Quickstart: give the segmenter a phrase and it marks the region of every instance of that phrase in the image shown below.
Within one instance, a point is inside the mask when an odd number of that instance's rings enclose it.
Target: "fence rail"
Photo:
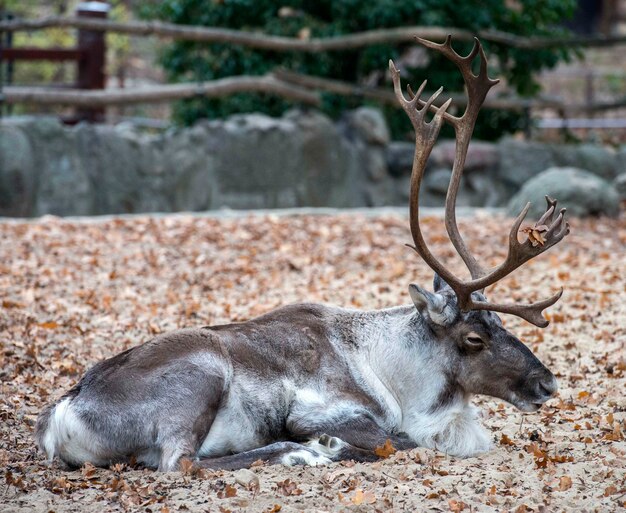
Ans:
[[[280,69],[270,74],[262,76],[239,76],[192,84],[172,84],[135,88],[86,91],[78,89],[63,89],[24,87],[4,87],[4,101],[9,104],[63,105],[85,108],[98,108],[146,103],[157,103],[196,97],[218,97],[241,92],[258,92],[279,95],[287,99],[318,107],[322,104],[322,91],[346,96],[368,98],[398,107],[397,100],[392,92],[379,88],[360,87],[346,82],[306,75]],[[519,111],[539,108],[552,109],[564,114],[593,113],[626,107],[626,97],[621,100],[612,102],[582,103],[578,104],[566,103],[557,99],[543,97],[528,99],[510,96],[488,97],[484,104],[486,108]],[[462,93],[454,93],[446,96],[453,99],[453,105],[459,107],[465,106],[468,98]]]
[[[176,24],[152,21],[148,22],[118,22],[101,19],[89,19],[78,17],[49,17],[36,20],[15,20],[0,22],[0,31],[13,31],[36,30],[51,28],[74,28],[86,30],[110,32],[140,36],[154,36],[209,43],[227,43],[274,51],[298,51],[314,53],[320,52],[348,50],[383,43],[394,43],[411,41],[417,36],[429,39],[443,39],[450,33],[456,40],[471,41],[476,36],[484,40],[524,49],[540,49],[563,45],[592,47],[626,44],[626,35],[574,37],[557,38],[549,37],[524,37],[504,32],[492,30],[473,32],[450,27],[432,27],[418,26],[381,29],[325,38],[315,38],[303,39],[269,35],[239,30]]]
[[[237,76],[201,83],[160,85],[138,88],[85,91],[78,89],[67,89],[63,90],[35,87],[4,87],[4,101],[9,104],[25,103],[33,105],[60,105],[87,108],[97,108],[145,103],[157,103],[196,97],[218,97],[241,92],[261,92],[275,94],[291,100],[315,106],[321,106],[321,98],[318,93],[277,79],[271,75],[264,76]]]

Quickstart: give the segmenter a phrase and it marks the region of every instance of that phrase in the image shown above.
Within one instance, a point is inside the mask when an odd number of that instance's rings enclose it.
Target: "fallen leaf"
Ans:
[[[507,435],[503,433],[500,439],[500,444],[503,445],[511,446],[515,446],[515,444]]]
[[[46,322],[42,322],[37,325],[45,329],[55,329],[59,326],[57,322],[53,321],[48,321]]]
[[[451,500],[448,500],[448,505],[450,509],[450,511],[455,512],[455,513],[463,511],[467,506],[467,504],[462,501],[458,501],[453,499],[449,499]]]
[[[354,495],[350,501],[355,505],[368,504],[372,504],[376,502],[376,498],[372,492],[366,491],[364,492],[361,488],[354,491]]]
[[[286,479],[286,480],[276,483],[276,489],[286,496],[301,495],[302,491],[295,482],[291,481],[290,479]]]
[[[92,464],[88,462],[86,462],[81,469],[81,472],[82,476],[86,479],[93,479],[97,471],[97,468]]]
[[[572,486],[572,479],[568,476],[563,476],[559,479],[559,483],[558,488],[560,491],[564,491],[569,490]]]
[[[193,472],[194,467],[193,463],[190,459],[186,458],[182,458],[179,464],[181,472],[185,475],[191,475]]]
[[[391,439],[387,439],[383,446],[375,447],[374,452],[378,457],[383,458],[387,458],[396,453],[397,451],[393,446],[390,440]]]

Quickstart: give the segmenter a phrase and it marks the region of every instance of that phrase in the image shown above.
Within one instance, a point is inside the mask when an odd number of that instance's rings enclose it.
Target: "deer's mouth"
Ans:
[[[538,411],[544,403],[538,402],[516,401],[512,403],[519,411],[530,413]]]
[[[526,412],[530,413],[538,411],[545,403],[551,397],[547,397],[544,399],[540,399],[538,400],[534,398],[531,400],[524,400],[518,397],[513,397],[509,402],[519,410],[523,412]]]

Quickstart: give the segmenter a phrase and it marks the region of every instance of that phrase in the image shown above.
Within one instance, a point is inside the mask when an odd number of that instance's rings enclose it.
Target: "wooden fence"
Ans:
[[[392,91],[364,87],[329,79],[298,74],[285,70],[276,70],[267,76],[236,76],[202,83],[162,85],[138,88],[118,89],[105,89],[105,32],[111,32],[139,36],[153,36],[210,43],[228,43],[275,51],[325,52],[352,49],[380,43],[407,42],[417,36],[437,40],[451,33],[455,39],[468,41],[477,36],[485,40],[531,50],[559,45],[584,46],[606,46],[626,43],[626,35],[565,38],[527,38],[492,30],[475,33],[454,28],[436,27],[406,27],[368,31],[354,34],[324,38],[299,39],[218,28],[178,25],[159,22],[140,22],[120,23],[106,19],[107,4],[100,2],[90,2],[80,5],[75,17],[52,17],[36,20],[0,20],[0,34],[26,30],[37,30],[55,27],[78,29],[78,43],[76,49],[28,49],[2,48],[0,39],[0,60],[12,62],[18,59],[75,60],[78,66],[78,82],[73,89],[57,89],[46,87],[24,87],[6,86],[0,90],[0,101],[7,104],[62,105],[77,107],[77,119],[101,121],[107,106],[162,102],[198,96],[215,97],[241,92],[261,92],[275,94],[294,101],[316,106],[321,104],[321,92],[369,98],[396,105]],[[617,102],[572,104],[549,98],[524,99],[513,97],[494,97],[487,100],[487,106],[499,109],[528,111],[533,108],[552,108],[563,116],[581,112],[588,113],[626,107],[626,97]],[[462,105],[466,98],[461,94],[453,94],[456,105]],[[93,9],[98,3],[102,7]]]
[[[7,64],[6,82],[11,83],[12,77],[12,69],[16,61],[46,61],[61,62],[68,61],[75,62],[77,67],[76,82],[73,86],[82,92],[90,90],[104,90],[106,83],[105,69],[106,59],[105,33],[98,30],[94,31],[84,28],[79,28],[77,36],[77,42],[75,48],[55,48],[13,47],[11,37],[4,38],[4,46],[0,36],[0,65],[4,60]],[[108,13],[108,4],[97,2],[87,2],[79,5],[76,11],[76,19],[105,21]],[[105,108],[90,105],[86,108],[79,108],[75,116],[65,119],[66,122],[75,122],[79,120],[85,120],[93,122],[104,121]],[[22,89],[8,87],[8,98],[6,90],[0,90],[1,100],[9,104],[14,103],[12,96],[12,89]],[[54,91],[53,88],[42,89],[42,92]],[[14,21],[9,19],[0,23],[11,23]],[[67,88],[66,92],[74,89]],[[13,32],[7,31],[9,35]]]

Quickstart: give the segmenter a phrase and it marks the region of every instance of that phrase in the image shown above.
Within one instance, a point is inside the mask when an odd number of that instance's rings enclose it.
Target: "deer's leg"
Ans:
[[[179,460],[184,457],[193,458],[201,446],[208,434],[218,411],[222,396],[224,384],[223,377],[195,372],[190,368],[187,375],[179,388],[173,391],[172,396],[168,398],[158,429],[160,452],[158,467],[159,471],[168,471],[177,470],[179,466]],[[186,390],[197,390],[193,394],[187,393]]]
[[[318,450],[314,447],[309,447],[299,443],[288,441],[276,442],[267,446],[231,455],[212,458],[200,458],[193,463],[198,467],[212,469],[235,470],[249,467],[254,463],[260,460],[267,464],[281,464],[289,466],[300,465],[317,466],[331,463],[332,459],[325,455],[322,451]]]
[[[361,450],[372,451],[376,448],[384,445],[388,439],[396,450],[406,450],[414,448],[418,445],[404,433],[395,433],[381,427],[373,417],[361,411],[347,411],[341,420],[335,417],[329,418],[325,416],[324,411],[309,411],[304,415],[289,419],[288,427],[295,437],[314,438],[325,434],[339,439],[349,446],[345,449],[346,455],[350,447]],[[358,451],[353,451],[355,456],[359,455]],[[361,459],[349,457],[344,459]]]
[[[352,445],[337,437],[326,434],[322,434],[319,438],[312,440],[304,445],[319,452],[326,454],[329,459],[334,462],[338,461],[351,460],[362,462],[373,462],[379,459],[373,450],[361,448]]]

